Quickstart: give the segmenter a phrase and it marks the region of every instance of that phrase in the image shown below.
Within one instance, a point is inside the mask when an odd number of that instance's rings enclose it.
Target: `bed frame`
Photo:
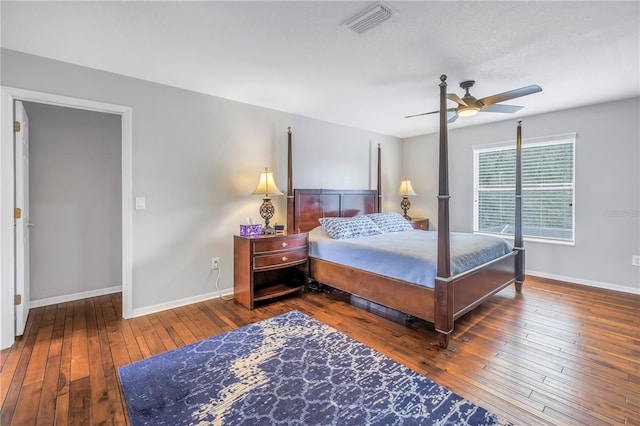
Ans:
[[[437,273],[434,289],[310,257],[310,277],[314,280],[373,302],[433,323],[439,337],[439,346],[447,349],[454,326],[454,321],[512,283],[517,292],[521,292],[524,276],[524,254],[521,217],[521,123],[518,121],[516,144],[516,184],[514,249],[511,253],[459,275],[452,276],[450,270],[450,245],[448,171],[448,146],[446,76],[442,74],[440,81],[439,193],[438,197],[438,224]],[[381,211],[381,153],[378,145],[378,177],[376,190],[293,189],[292,164],[291,128],[288,130],[288,172],[287,229],[305,233],[319,225],[318,219],[322,217],[341,216],[345,217]]]

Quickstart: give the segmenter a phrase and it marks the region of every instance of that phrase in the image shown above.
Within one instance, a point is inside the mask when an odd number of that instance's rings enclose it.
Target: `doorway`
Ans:
[[[28,202],[28,218],[27,231],[30,250],[25,263],[31,266],[25,275],[31,280],[25,282],[24,295],[29,294],[30,308],[44,306],[117,292],[121,292],[122,263],[121,218],[121,119],[119,115],[20,101],[25,110],[29,125],[24,130],[28,135],[29,168],[28,179]],[[16,162],[16,199],[21,192],[18,180],[18,162]],[[16,265],[20,264],[21,251],[16,249]],[[17,331],[21,324],[18,309]],[[20,243],[20,233],[16,233],[16,243]]]
[[[122,283],[123,317],[129,318],[132,308],[132,264],[131,257],[132,199],[131,116],[132,112],[130,107],[104,103],[2,86],[2,96],[1,105],[2,115],[1,128],[3,140],[13,140],[14,107],[15,101],[25,101],[119,115],[121,122],[121,129],[122,241]],[[15,245],[14,225],[18,219],[14,219],[15,198],[14,189],[15,182],[14,145],[4,143],[0,148],[0,176],[2,181],[0,189],[0,269],[0,319],[2,324],[0,332],[0,350],[9,347],[13,344],[15,337],[16,290]]]

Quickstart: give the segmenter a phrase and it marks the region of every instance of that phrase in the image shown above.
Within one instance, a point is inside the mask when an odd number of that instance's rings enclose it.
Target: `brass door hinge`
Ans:
[[[20,294],[16,294],[15,297],[15,305],[19,305],[22,304],[22,295]]]
[[[14,215],[15,219],[20,219],[21,217],[21,208],[15,208],[14,211]]]
[[[16,132],[16,133],[21,131],[21,126],[19,121],[14,121],[14,132]]]

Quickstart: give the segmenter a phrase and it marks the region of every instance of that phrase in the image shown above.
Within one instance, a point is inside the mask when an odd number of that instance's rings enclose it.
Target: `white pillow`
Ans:
[[[396,232],[410,230],[414,229],[411,223],[403,217],[403,216],[396,212],[387,212],[383,213],[374,213],[366,215],[368,217],[384,232]]]
[[[346,218],[338,217],[332,217],[320,218],[319,221],[329,236],[334,239],[341,239],[354,238],[373,235],[381,234],[382,230],[369,218],[363,215],[354,216]]]

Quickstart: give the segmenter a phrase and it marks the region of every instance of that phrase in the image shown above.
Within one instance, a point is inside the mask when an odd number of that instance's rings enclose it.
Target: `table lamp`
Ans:
[[[414,191],[412,187],[411,183],[406,177],[401,183],[399,188],[398,193],[403,196],[401,203],[401,207],[404,212],[404,218],[411,221],[411,217],[407,216],[407,212],[410,208],[411,204],[408,197],[409,195],[413,196],[418,195]]]
[[[274,181],[272,173],[265,167],[265,171],[260,174],[260,178],[257,186],[251,195],[264,195],[263,202],[260,207],[260,215],[265,221],[264,234],[274,234],[275,230],[269,223],[275,212],[275,208],[271,202],[271,195],[284,195],[279,189]]]

